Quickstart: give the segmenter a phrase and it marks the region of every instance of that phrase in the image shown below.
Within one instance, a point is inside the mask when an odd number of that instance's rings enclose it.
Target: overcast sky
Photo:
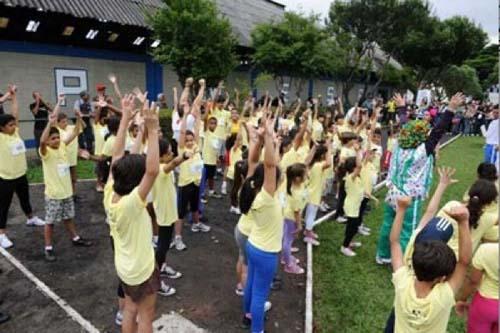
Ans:
[[[462,15],[470,18],[481,25],[490,37],[490,41],[498,41],[499,7],[498,0],[429,0],[433,6],[435,14],[442,18],[447,18],[456,15]],[[289,10],[302,11],[306,13],[313,11],[321,14],[326,18],[331,1],[327,0],[275,0],[278,2],[285,4]]]

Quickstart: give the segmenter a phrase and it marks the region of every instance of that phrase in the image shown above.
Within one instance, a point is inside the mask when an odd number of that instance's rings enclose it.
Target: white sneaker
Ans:
[[[232,205],[229,211],[229,212],[237,215],[241,215],[241,212],[239,208],[238,207],[234,207]]]
[[[291,253],[296,253],[300,251],[300,249],[296,247],[292,247],[291,249]]]
[[[350,244],[350,248],[360,248],[362,245],[362,243],[360,242],[351,242]]]
[[[367,226],[363,224],[359,227],[361,228],[368,232],[371,232],[371,228],[367,227]]]
[[[319,207],[319,210],[322,212],[327,212],[328,210],[325,206],[323,202],[322,202]]]
[[[331,208],[326,202],[323,202],[324,207],[328,210],[332,209]]]
[[[304,237],[303,241],[306,243],[309,243],[313,245],[314,246],[319,246],[320,244],[320,242],[314,238],[312,237]]]
[[[159,275],[167,277],[170,279],[178,279],[182,277],[183,276],[181,272],[174,270],[172,267],[168,266],[164,266]]]
[[[122,312],[121,311],[117,311],[116,313],[115,320],[115,324],[119,326],[122,326],[123,316]]]
[[[377,255],[376,258],[376,263],[380,265],[390,265],[391,263],[391,259],[386,259],[382,258]]]
[[[197,223],[193,223],[191,229],[192,232],[201,232],[199,231],[206,233],[210,231],[211,229],[210,227],[205,224],[201,222]]]
[[[0,234],[0,246],[5,249],[12,247],[13,245],[12,241],[5,235],[7,234]]]
[[[270,311],[272,307],[272,303],[268,301],[266,301],[264,305],[264,311],[266,312]]]
[[[356,253],[351,249],[347,247],[347,248],[342,246],[341,249],[341,253],[345,255],[345,256],[352,257],[356,256]]]
[[[174,240],[172,243],[171,247],[175,247],[177,251],[182,251],[186,249],[187,249],[187,247],[180,236],[175,236]]]
[[[371,234],[370,232],[365,229],[361,227],[358,228],[358,233],[364,236],[370,236]]]
[[[338,217],[337,217],[336,221],[341,224],[343,224],[347,222],[347,218],[343,217],[345,216],[340,216]]]
[[[171,287],[163,282],[164,281],[161,281],[161,285],[159,291],[158,289],[158,294],[162,296],[170,296],[175,294],[176,292],[175,288]]]
[[[221,186],[221,194],[223,195],[227,195],[227,183],[225,182],[223,182]]]
[[[27,220],[26,225],[29,226],[43,226],[45,225],[45,221],[36,216],[33,217]]]

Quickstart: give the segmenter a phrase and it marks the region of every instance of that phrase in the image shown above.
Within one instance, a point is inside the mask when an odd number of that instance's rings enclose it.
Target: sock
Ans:
[[[158,236],[153,236],[153,242],[156,243],[158,242]]]
[[[178,235],[176,235],[175,238],[175,240],[181,240],[182,238],[182,236]]]
[[[49,246],[45,246],[45,250],[53,250],[53,246],[51,245]]]
[[[75,241],[78,241],[80,238],[80,236],[76,235],[78,236],[76,236],[71,240]]]

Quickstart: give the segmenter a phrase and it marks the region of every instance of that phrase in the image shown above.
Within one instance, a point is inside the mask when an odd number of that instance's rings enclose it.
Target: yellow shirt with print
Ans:
[[[242,159],[242,152],[240,148],[236,148],[238,149],[231,149],[229,155],[229,165],[226,177],[229,179],[234,180],[235,164]]]
[[[107,126],[106,125],[102,125],[98,123],[94,123],[93,125],[93,129],[95,141],[94,146],[94,154],[97,155],[102,155],[102,151],[104,146],[105,140],[106,139],[104,139],[108,132]]]
[[[406,266],[402,266],[392,275],[392,280],[395,290],[395,299],[394,303],[395,311],[395,320],[394,333],[415,333],[419,332],[432,333],[445,333],[447,329],[450,313],[455,303],[455,296],[451,287],[448,282],[437,283],[426,297],[422,298],[417,297],[414,286],[416,278],[410,269]]]
[[[187,160],[182,163],[179,167],[179,175],[178,186],[185,186],[193,183],[198,186],[201,182],[203,167],[203,161],[196,145],[194,148],[190,150],[186,148],[182,149],[179,149],[179,154],[182,155],[186,151],[194,154]]]
[[[76,138],[66,146],[67,152],[68,160],[70,167],[73,167],[77,165],[78,157],[78,139]],[[74,129],[76,125],[67,125],[66,129],[58,128],[60,135],[61,140],[64,141],[73,134]],[[81,131],[81,129],[79,133],[83,132]]]
[[[45,188],[45,196],[51,199],[55,199],[60,200],[70,198],[73,194],[72,186],[67,155],[67,149],[65,144],[62,141],[58,149],[53,149],[49,147],[46,147],[46,152],[44,156],[39,148],[39,152],[41,157]]]
[[[472,265],[477,270],[483,271],[482,279],[478,289],[480,295],[486,298],[499,300],[498,292],[499,276],[499,248],[498,243],[485,243],[480,245],[473,258]]]
[[[156,179],[152,189],[153,203],[156,215],[158,226],[170,226],[178,220],[177,205],[177,195],[175,185],[175,179],[174,172],[165,173],[164,171],[165,164],[160,164],[160,172]]]
[[[110,200],[109,215],[111,233],[114,243],[114,260],[117,273],[121,281],[130,286],[138,286],[150,278],[155,268],[155,261],[154,252],[151,240],[153,235],[152,228],[149,215],[146,209],[146,202],[141,199],[138,193],[138,186],[131,193],[120,198],[118,202],[114,203]],[[116,195],[112,191],[111,196]]]
[[[7,180],[16,179],[26,174],[27,168],[26,154],[25,156],[26,149],[23,141],[19,134],[19,130],[17,127],[14,134],[10,135],[0,132],[0,156],[2,156],[2,161],[0,164],[0,178]]]
[[[344,204],[344,208],[345,216],[348,217],[355,218],[359,217],[359,212],[362,201],[364,197],[364,191],[365,187],[363,182],[360,176],[355,177],[352,173],[345,176],[345,186],[346,196]]]
[[[309,195],[309,203],[314,205],[319,206],[321,202],[321,199],[325,183],[325,174],[323,171],[323,169],[325,162],[317,162],[310,168],[309,175],[309,182],[307,188]]]
[[[295,213],[298,212],[302,215],[302,212],[305,207],[307,203],[308,197],[308,192],[304,186],[300,186],[299,188],[294,188],[292,187],[291,191],[291,195],[287,193],[285,209],[284,210],[284,215],[285,219],[289,219],[290,220],[295,221]]]
[[[256,197],[248,214],[253,222],[253,226],[250,234],[248,240],[253,246],[263,251],[275,253],[280,252],[282,247],[283,227],[283,219],[282,208],[277,191],[273,197],[263,188],[262,188]]]
[[[203,148],[203,160],[204,164],[209,165],[217,165],[217,155],[220,148],[220,143],[221,145],[220,139],[216,136],[215,132],[211,132],[210,130],[206,130],[204,135]]]

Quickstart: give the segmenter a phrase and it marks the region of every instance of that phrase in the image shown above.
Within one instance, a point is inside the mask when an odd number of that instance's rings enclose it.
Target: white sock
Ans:
[[[53,250],[53,246],[45,246],[45,250]]]
[[[75,241],[78,241],[80,238],[80,236],[76,235],[78,236],[76,236],[71,240]]]

